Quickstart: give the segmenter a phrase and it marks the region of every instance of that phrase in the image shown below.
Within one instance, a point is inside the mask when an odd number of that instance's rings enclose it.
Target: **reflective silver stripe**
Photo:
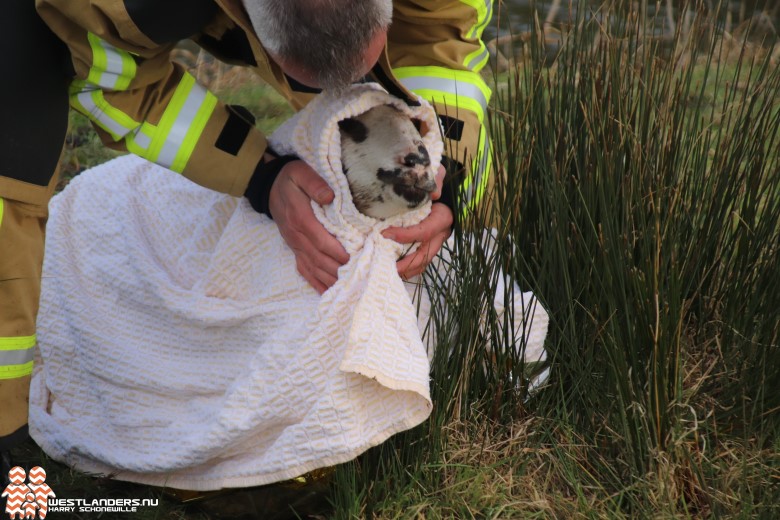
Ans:
[[[130,53],[116,48],[92,33],[88,33],[88,39],[93,52],[93,61],[87,81],[103,88],[118,90],[126,90],[136,73],[136,62]]]
[[[156,162],[168,168],[172,166],[181,146],[184,142],[191,125],[196,117],[208,94],[205,88],[196,83],[194,83],[187,97],[165,139],[165,143],[162,148],[157,158]]]
[[[33,356],[34,352],[33,348],[26,348],[28,349],[14,350],[0,350],[0,366],[19,365],[27,363],[33,360]]]
[[[492,0],[486,0],[486,3],[487,13],[484,21],[479,29],[481,33],[490,21],[492,17],[493,5],[494,1]]]
[[[143,125],[133,132],[133,140],[135,144],[139,146],[147,151],[153,139],[141,130],[143,130]]]
[[[83,91],[76,95],[78,102],[89,115],[91,119],[95,120],[101,127],[111,134],[114,139],[119,140],[129,133],[131,129],[125,127],[110,116],[99,106],[94,102],[93,95],[100,95],[98,91]]]
[[[100,43],[106,51],[106,60],[107,58],[106,68],[100,76],[101,83],[100,86],[106,88],[115,88],[122,78],[122,66],[123,62],[122,57],[116,50],[105,42],[101,41]]]
[[[413,76],[411,77],[401,78],[400,81],[406,88],[412,91],[420,90],[424,89],[445,92],[453,95],[467,97],[476,101],[481,105],[483,113],[486,111],[488,102],[480,88],[473,84],[466,82],[430,76]]]
[[[492,16],[493,4],[493,0],[485,0],[485,4],[486,12],[484,20],[477,20],[477,24],[469,31],[468,37],[472,38],[480,36],[485,27],[490,20]]]
[[[473,71],[476,66],[482,62],[485,57],[490,53],[485,45],[482,52],[475,56],[464,65]]]
[[[116,49],[105,42],[101,40],[100,43],[106,53],[107,64],[105,69],[100,76],[101,81],[99,85],[105,88],[109,88],[114,89],[122,78],[121,77],[123,73],[123,58],[116,50]]]

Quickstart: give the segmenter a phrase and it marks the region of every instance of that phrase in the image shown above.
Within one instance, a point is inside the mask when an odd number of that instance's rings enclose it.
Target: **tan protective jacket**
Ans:
[[[240,0],[36,0],[35,5],[41,17],[70,48],[75,77],[70,90],[71,105],[91,119],[104,142],[112,148],[130,151],[180,173],[203,186],[236,196],[243,195],[266,147],[265,135],[195,82],[193,77],[168,58],[177,41],[190,38],[224,62],[250,67],[278,91],[298,110],[313,96],[311,90],[288,79],[263,50]],[[477,203],[488,177],[489,163],[488,143],[482,125],[491,92],[478,73],[488,60],[488,52],[480,37],[492,14],[492,0],[394,0],[394,13],[386,50],[371,75],[393,94],[403,97],[412,91],[434,102],[445,126],[449,156],[470,167],[471,174],[462,184],[466,203]]]
[[[40,16],[70,49],[74,80],[70,89],[70,104],[91,119],[104,142],[112,148],[127,150],[181,173],[202,186],[241,197],[266,148],[265,137],[234,110],[218,101],[168,56],[178,41],[189,37],[223,61],[250,67],[299,109],[313,94],[291,83],[265,53],[252,28],[240,0],[34,0]],[[394,17],[385,53],[371,75],[399,98],[414,92],[434,102],[446,129],[448,155],[467,166],[470,173],[461,184],[465,203],[477,204],[489,176],[489,145],[482,127],[490,92],[479,75],[489,56],[480,37],[492,14],[492,0],[394,0]],[[22,439],[27,418],[27,393],[31,374],[47,204],[55,183],[39,183],[40,178],[48,179],[53,172],[20,171],[13,177],[0,176],[0,283],[0,354],[0,446]],[[37,66],[51,66],[42,61]]]

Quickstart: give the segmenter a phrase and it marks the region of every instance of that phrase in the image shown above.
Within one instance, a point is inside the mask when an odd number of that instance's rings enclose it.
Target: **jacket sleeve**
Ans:
[[[135,0],[36,0],[36,8],[46,23],[69,47],[75,75],[69,89],[70,105],[91,120],[105,144],[112,148],[129,151],[182,174],[202,186],[236,196],[242,196],[266,148],[266,139],[244,116],[221,103],[180,66],[171,62],[170,53],[178,40],[196,35],[214,20],[218,10],[212,0],[177,0],[162,2]],[[166,16],[165,9],[177,9],[178,17]]]
[[[445,154],[465,166],[465,176],[461,181],[460,197],[466,211],[479,205],[489,183],[492,165],[489,139],[485,130],[486,112],[491,92],[479,73],[489,59],[488,51],[481,39],[482,33],[492,16],[493,0],[395,0],[392,24],[388,36],[388,56],[395,76],[406,88],[433,103],[442,122],[445,134]]]

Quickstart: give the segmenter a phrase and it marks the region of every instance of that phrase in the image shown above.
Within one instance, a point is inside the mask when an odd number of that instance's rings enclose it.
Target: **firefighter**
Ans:
[[[0,23],[0,42],[13,51],[3,88],[4,114],[0,139],[0,451],[7,465],[7,451],[26,437],[27,395],[32,363],[47,206],[56,181],[56,167],[67,124],[68,104],[89,118],[106,146],[137,154],[210,189],[247,198],[255,209],[272,217],[295,254],[299,272],[320,294],[335,282],[338,268],[349,260],[345,250],[315,219],[309,203],[328,204],[334,195],[325,182],[303,162],[293,157],[276,157],[246,109],[223,104],[169,57],[177,42],[189,38],[224,62],[251,68],[298,110],[323,88],[337,89],[359,80],[378,81],[392,94],[415,104],[412,92],[432,101],[441,118],[453,188],[432,206],[431,215],[417,227],[386,229],[385,235],[402,243],[421,242],[422,248],[397,263],[402,277],[419,275],[450,234],[454,215],[479,204],[490,179],[489,143],[483,125],[491,92],[479,74],[489,57],[480,35],[492,16],[493,0],[167,0],[23,0],[11,0]],[[453,202],[455,190],[460,201],[456,210]]]
[[[7,481],[11,463],[8,450],[27,438],[27,400],[35,341],[35,327],[42,265],[47,204],[54,188],[54,176],[67,128],[68,109],[66,64],[67,56],[66,48],[36,15],[33,2],[25,0],[12,0],[4,5],[4,12],[0,19],[0,45],[6,52],[4,80],[0,84],[3,106],[0,110],[0,483]]]

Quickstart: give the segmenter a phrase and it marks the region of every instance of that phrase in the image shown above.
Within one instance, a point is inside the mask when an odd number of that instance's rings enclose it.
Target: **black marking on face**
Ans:
[[[426,148],[422,145],[419,145],[417,153],[410,153],[405,156],[403,160],[404,165],[408,167],[413,167],[416,165],[421,165],[427,168],[430,164],[430,160],[429,155]]]
[[[406,200],[409,208],[414,208],[418,206],[426,200],[428,196],[428,192],[424,190],[411,186],[396,184],[393,187],[393,191],[398,195]]]
[[[387,170],[380,168],[377,171],[377,178],[385,183],[392,184],[394,193],[405,200],[409,208],[412,209],[417,207],[428,199],[429,191],[416,186],[413,182],[413,178],[408,176],[404,177],[402,168],[398,168],[391,170]]]
[[[353,118],[348,118],[338,122],[338,125],[341,131],[357,143],[362,143],[368,137],[368,128],[360,121]]]
[[[381,168],[377,169],[377,178],[382,181],[388,183],[394,184],[399,180],[402,174],[401,167],[390,170],[388,170]]]

